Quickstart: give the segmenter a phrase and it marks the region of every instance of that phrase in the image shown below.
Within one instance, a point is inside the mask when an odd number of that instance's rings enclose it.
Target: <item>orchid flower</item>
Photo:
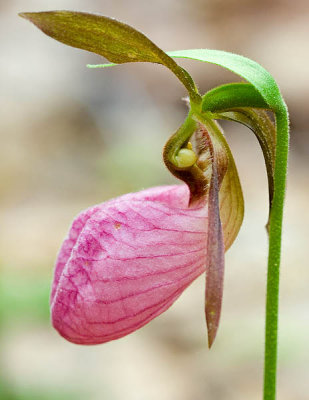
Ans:
[[[97,344],[119,338],[136,330],[166,310],[192,281],[205,271],[207,231],[207,208],[202,204],[196,207],[188,208],[189,192],[185,185],[157,187],[134,194],[126,195],[90,208],[79,215],[74,221],[67,238],[63,244],[57,260],[51,298],[52,322],[61,335],[73,342],[83,344]]]
[[[63,337],[72,342],[82,344],[98,344],[122,337],[138,329],[169,308],[191,282],[203,273],[206,277],[205,308],[209,347],[213,344],[218,329],[222,305],[224,270],[224,255],[235,239],[243,221],[244,201],[235,163],[224,134],[217,121],[225,118],[247,126],[256,136],[263,152],[267,172],[269,192],[269,219],[266,226],[269,234],[269,255],[267,288],[264,399],[274,400],[275,396],[279,272],[282,218],[288,154],[288,118],[287,109],[278,87],[271,75],[257,63],[239,55],[216,50],[201,49],[164,52],[143,34],[128,25],[107,17],[79,12],[59,11],[19,14],[51,37],[65,44],[98,54],[109,60],[111,64],[89,65],[91,69],[132,62],[149,62],[164,65],[177,77],[187,90],[189,111],[185,121],[166,143],[163,153],[165,165],[173,175],[185,183],[178,186],[158,187],[123,196],[89,208],[76,217],[59,253],[56,264],[51,296],[51,312],[53,325]],[[188,58],[219,65],[239,75],[245,82],[226,84],[213,89],[201,96],[190,74],[175,62],[174,58]],[[268,113],[274,113],[275,125]]]

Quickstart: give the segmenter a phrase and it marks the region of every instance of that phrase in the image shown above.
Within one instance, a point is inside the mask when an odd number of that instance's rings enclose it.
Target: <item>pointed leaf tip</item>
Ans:
[[[211,312],[206,312],[207,331],[208,333],[208,348],[210,349],[212,346],[215,340],[217,334],[219,322],[219,319],[215,311]]]
[[[82,12],[66,11],[57,11],[22,13],[18,14],[36,25],[42,32],[56,40],[70,46],[92,52],[104,57],[112,63],[119,64],[131,62],[149,62],[163,65],[172,71],[187,89],[191,98],[201,101],[201,98],[189,74],[185,71],[168,55],[141,32],[126,24],[115,19],[104,16]]]

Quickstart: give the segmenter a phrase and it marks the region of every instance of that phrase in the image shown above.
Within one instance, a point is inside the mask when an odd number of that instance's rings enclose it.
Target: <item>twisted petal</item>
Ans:
[[[186,186],[167,186],[154,188],[137,193],[129,194],[85,210],[74,221],[67,237],[63,244],[57,259],[51,298],[52,323],[62,336],[72,342],[82,344],[99,344],[122,337],[138,329],[169,308],[192,281],[205,271],[207,235],[207,207],[200,205],[188,209],[189,191]]]

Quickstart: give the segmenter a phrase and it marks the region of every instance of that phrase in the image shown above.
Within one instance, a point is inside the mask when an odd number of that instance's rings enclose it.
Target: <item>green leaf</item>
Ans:
[[[202,112],[208,111],[215,112],[233,108],[238,107],[246,107],[263,108],[265,109],[270,108],[258,91],[254,87],[252,84],[244,83],[230,83],[215,88],[209,91],[203,96],[202,105]]]
[[[91,69],[102,68],[111,67],[119,65],[120,64],[112,63],[107,63],[105,64],[89,64],[85,65],[88,66],[86,67]]]
[[[187,58],[219,65],[239,75],[246,80],[251,83],[260,94],[268,105],[275,113],[283,111],[286,107],[281,95],[278,87],[274,79],[264,68],[254,61],[242,56],[235,54],[218,50],[204,49],[193,49],[189,50],[183,50],[168,52],[167,54],[174,58]]]
[[[215,118],[219,118],[238,122],[246,126],[253,131],[257,138],[263,152],[267,172],[269,192],[269,207],[271,211],[274,192],[274,173],[276,150],[276,130],[274,125],[265,111],[258,109],[248,108],[236,108],[223,112],[217,113]]]
[[[33,23],[47,35],[67,45],[89,51],[103,56],[113,63],[142,62],[148,62],[162,64],[171,70],[178,78],[188,90],[190,96],[197,101],[201,98],[197,93],[191,77],[170,57],[143,34],[130,26],[111,18],[103,16],[80,12],[64,11],[48,11],[46,12],[22,13],[18,14]]]

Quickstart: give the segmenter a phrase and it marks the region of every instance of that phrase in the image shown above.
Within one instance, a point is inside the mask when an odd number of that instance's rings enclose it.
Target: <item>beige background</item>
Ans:
[[[150,2],[133,0],[82,1],[2,0],[0,4],[0,133],[1,137],[0,178],[0,252],[1,288],[0,292],[2,399],[18,399],[199,400],[261,399],[267,238],[264,227],[267,217],[267,183],[261,152],[254,137],[245,129],[231,123],[224,126],[238,166],[246,201],[246,216],[239,237],[226,256],[226,275],[222,322],[216,342],[211,351],[207,351],[203,304],[204,281],[202,277],[189,288],[170,310],[141,330],[121,340],[95,347],[78,347],[63,340],[50,326],[48,306],[49,288],[55,256],[72,219],[81,209],[127,192],[155,185],[175,182],[161,162],[161,150],[168,137],[183,121],[187,109],[181,99],[186,93],[170,72],[159,66],[143,64],[126,65],[106,70],[87,70],[85,64],[103,62],[100,57],[61,45],[45,36],[27,22],[17,17],[17,12],[59,9],[70,9],[101,13],[122,20],[141,30],[165,50],[189,48],[215,48],[240,53],[259,62],[270,71],[279,83],[291,112],[291,153],[284,226],[281,301],[278,394],[279,400],[304,400],[308,398],[309,277],[308,260],[308,102],[309,84],[308,73],[309,3],[304,0],[245,1],[241,0],[160,0]],[[218,84],[239,79],[218,67],[191,61],[182,61],[203,92]]]

